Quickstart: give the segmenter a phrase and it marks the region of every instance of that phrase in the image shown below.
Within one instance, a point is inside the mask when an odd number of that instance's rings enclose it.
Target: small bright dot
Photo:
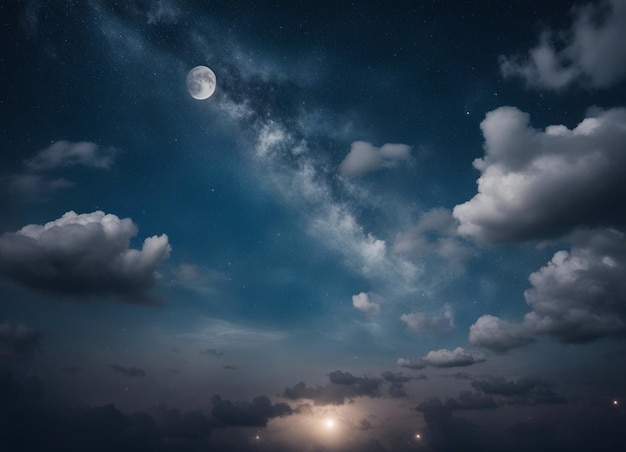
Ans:
[[[618,405],[618,401],[616,400],[614,400],[613,403],[613,405]]]
[[[257,434],[255,437],[256,440],[259,440],[260,438],[259,434],[258,436]]]
[[[327,419],[325,423],[326,427],[329,429],[333,429],[335,425],[335,421],[332,419]]]
[[[416,434],[415,437],[418,441],[419,440],[421,439],[421,435],[420,434]]]

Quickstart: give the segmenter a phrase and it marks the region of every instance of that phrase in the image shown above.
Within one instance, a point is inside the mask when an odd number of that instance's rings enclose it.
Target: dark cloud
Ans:
[[[269,398],[265,396],[260,396],[256,398],[251,402],[240,402],[234,403],[228,400],[224,400],[218,395],[212,397],[213,407],[211,413],[217,419],[225,426],[247,426],[266,427],[268,419],[276,417],[291,415],[292,411],[291,407],[284,403],[272,404]]]
[[[464,372],[458,372],[449,376],[451,377],[458,380],[473,380],[474,378],[474,376],[468,373]]]
[[[581,5],[573,9],[573,22],[569,30],[556,32],[551,30],[544,31],[537,46],[528,51],[528,56],[499,57],[502,74],[506,77],[520,77],[531,87],[558,90],[574,84],[588,85],[597,88],[605,88],[617,83],[626,76],[626,7],[622,0],[605,0]]]
[[[406,376],[401,373],[396,373],[389,371],[384,371],[381,375],[386,382],[389,382],[388,393],[390,397],[397,398],[403,398],[408,396],[408,395],[405,389],[405,384],[412,380],[423,380],[427,379],[425,375],[415,376]]]
[[[529,276],[532,287],[523,294],[531,310],[520,323],[512,323],[493,316],[482,316],[470,328],[470,343],[501,351],[522,346],[532,342],[537,335],[548,335],[567,343],[585,343],[604,337],[626,337],[626,280],[622,277],[626,272],[626,242],[624,233],[611,229],[596,231],[578,232],[570,237],[574,245],[570,251],[558,251],[548,264]]]
[[[356,377],[349,373],[337,370],[329,374],[330,383],[324,386],[307,386],[303,381],[291,387],[284,388],[283,396],[291,400],[304,399],[311,399],[318,405],[339,405],[343,404],[348,400],[358,397],[381,397],[381,385],[383,380],[379,378],[363,377]]]
[[[270,418],[292,415],[291,407],[283,403],[274,404],[265,396],[256,397],[252,402],[232,402],[215,395],[210,416],[199,410],[183,413],[178,410],[161,405],[147,413],[140,412],[129,414],[123,412],[113,405],[91,407],[83,405],[79,407],[53,404],[43,382],[35,378],[20,381],[10,372],[0,370],[0,449],[13,452],[35,452],[52,451],[79,452],[87,450],[97,452],[197,452],[209,450],[223,450],[211,443],[214,430],[223,429],[233,442],[231,450],[248,450],[249,445],[240,430],[228,430],[239,427],[265,427]]]
[[[8,323],[0,324],[0,362],[11,362],[18,361],[24,358],[31,356],[33,352],[40,347],[42,335],[39,331],[35,329],[22,324],[14,325]]]
[[[142,369],[135,367],[124,367],[119,365],[111,364],[110,366],[113,371],[121,374],[126,377],[146,377],[146,372]]]
[[[445,403],[446,407],[453,411],[458,410],[485,410],[494,409],[498,406],[495,399],[493,397],[467,391],[462,391],[457,399],[448,398]]]
[[[426,424],[421,433],[421,442],[431,450],[439,452],[463,452],[468,451],[479,452],[495,451],[489,444],[489,439],[479,427],[471,421],[453,416],[451,408],[447,406],[438,398],[432,398],[422,402],[417,406],[416,410],[422,413]]]
[[[203,354],[209,356],[215,356],[219,357],[224,355],[224,351],[220,351],[216,349],[210,348],[198,352],[201,354]]]
[[[121,219],[114,215],[98,211],[80,215],[70,211],[58,219],[43,225],[31,224],[14,233],[5,233],[0,236],[0,274],[26,287],[48,293],[75,297],[115,295],[127,301],[154,302],[148,293],[159,278],[157,268],[169,256],[171,249],[166,235],[155,236],[145,239],[141,250],[129,248],[131,238],[137,234],[137,228],[130,218]]]
[[[551,382],[538,377],[523,377],[516,380],[509,381],[501,377],[491,377],[491,378],[480,380],[476,380],[471,383],[473,387],[484,394],[498,396],[506,398],[508,403],[522,405],[545,405],[567,403],[566,399],[560,396],[551,389],[556,385]]]
[[[584,119],[573,131],[562,125],[549,126],[544,131],[535,129],[529,125],[529,115],[513,107],[501,107],[487,114],[481,125],[485,141],[485,157],[475,160],[474,165],[481,173],[478,182],[478,193],[469,201],[454,208],[453,214],[460,224],[458,230],[459,234],[483,241],[494,242],[549,239],[562,236],[579,227],[613,227],[626,225],[626,212],[616,207],[626,204],[626,184],[623,175],[626,170],[626,109],[618,108],[597,112]]]

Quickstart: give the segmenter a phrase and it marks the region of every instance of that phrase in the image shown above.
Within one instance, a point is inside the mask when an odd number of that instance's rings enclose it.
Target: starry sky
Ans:
[[[573,1],[335,2],[157,1],[28,1],[0,4],[0,449],[10,451],[164,451],[236,450],[297,451],[625,451],[626,388],[626,0]],[[186,74],[198,64],[212,68],[218,81],[213,95],[202,101],[190,96]]]

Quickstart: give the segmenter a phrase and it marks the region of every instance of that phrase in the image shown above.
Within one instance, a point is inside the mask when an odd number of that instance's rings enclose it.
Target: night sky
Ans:
[[[0,3],[0,450],[5,451],[372,451],[626,451],[626,69],[626,0],[574,1],[520,1],[315,2],[34,0]],[[186,74],[199,64],[211,68],[217,80],[214,94],[203,101],[190,96]]]

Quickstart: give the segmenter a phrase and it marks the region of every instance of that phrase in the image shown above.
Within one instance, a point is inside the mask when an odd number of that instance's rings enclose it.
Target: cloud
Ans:
[[[411,147],[403,144],[386,144],[379,148],[367,142],[361,141],[356,141],[351,144],[351,148],[348,154],[340,164],[339,169],[342,176],[349,177],[360,176],[384,168],[396,168],[401,162],[410,163],[414,160],[410,155]]]
[[[120,365],[112,364],[110,366],[113,371],[122,375],[126,377],[146,377],[146,372],[142,369],[135,367],[125,367]]]
[[[397,366],[412,369],[422,369],[428,366],[443,368],[458,367],[468,366],[486,361],[486,356],[479,354],[474,355],[469,353],[461,347],[458,347],[452,351],[445,349],[431,351],[423,357],[418,359],[409,359],[401,358],[397,360]]]
[[[472,345],[482,346],[498,352],[503,352],[515,348],[525,346],[535,341],[532,335],[526,328],[520,325],[512,323],[491,315],[482,315],[474,324],[470,326],[469,341]]]
[[[626,214],[615,207],[626,203],[626,184],[623,175],[626,171],[626,109],[620,108],[597,112],[583,120],[578,126],[571,130],[562,125],[549,126],[543,131],[532,128],[529,124],[529,115],[513,107],[502,107],[488,113],[480,125],[485,139],[485,157],[474,160],[474,167],[481,172],[478,182],[478,193],[470,200],[453,208],[453,215],[459,222],[458,233],[478,240],[493,242],[548,239],[560,236],[580,226],[617,226],[626,223]]]
[[[401,315],[400,319],[406,324],[408,328],[414,331],[423,333],[428,332],[437,332],[450,331],[454,326],[454,314],[450,305],[445,303],[441,314],[430,315],[423,312],[419,312],[404,314]]]
[[[128,301],[147,302],[152,301],[147,293],[155,284],[159,277],[156,271],[160,264],[169,257],[171,249],[166,235],[155,236],[145,239],[141,250],[129,248],[131,238],[137,234],[137,228],[130,218],[121,219],[114,215],[98,211],[81,215],[70,210],[58,219],[42,225],[30,224],[14,233],[5,233],[0,236],[0,274],[26,287],[50,293],[75,297],[115,295]]]
[[[566,403],[566,399],[556,394],[552,389],[555,384],[539,377],[524,377],[509,381],[501,377],[491,377],[483,380],[476,380],[471,383],[474,388],[485,394],[498,396],[506,398],[508,404],[525,405],[546,405]]]
[[[416,370],[424,369],[428,364],[422,359],[413,359],[399,358],[397,361],[397,366],[406,368]]]
[[[73,406],[68,403],[55,404],[55,400],[62,400],[58,394],[48,395],[44,382],[36,378],[20,381],[9,372],[0,370],[0,419],[11,419],[11,429],[0,428],[0,442],[7,451],[44,451],[53,450],[141,452],[173,452],[211,450],[225,450],[211,442],[213,433],[219,431],[235,440],[230,450],[249,450],[248,438],[239,427],[265,427],[270,419],[293,414],[292,410],[286,403],[274,403],[266,396],[258,396],[250,402],[242,401],[231,402],[219,396],[213,396],[211,411],[208,415],[200,410],[183,413],[176,409],[161,405],[146,412],[125,413],[112,404],[94,407],[87,405]]]
[[[548,264],[529,276],[532,287],[523,294],[531,310],[520,323],[513,324],[493,316],[482,316],[470,328],[470,343],[501,351],[525,345],[531,342],[536,335],[548,335],[567,343],[585,343],[604,337],[626,337],[626,282],[623,277],[626,271],[626,245],[624,233],[612,229],[578,232],[570,237],[574,244],[570,251],[563,250],[556,252]]]
[[[380,310],[380,304],[376,302],[370,300],[372,294],[362,292],[352,297],[353,306],[357,309],[363,312],[368,313],[378,313]]]
[[[520,77],[531,87],[547,89],[561,89],[576,83],[598,88],[607,88],[621,81],[626,75],[626,4],[621,0],[604,0],[595,4],[590,3],[573,9],[573,22],[571,28],[565,32],[543,31],[537,46],[529,51],[527,57],[516,56],[510,57],[500,56],[500,68],[504,77]]]
[[[5,362],[12,362],[21,360],[30,356],[40,347],[42,334],[39,331],[33,328],[20,324],[15,325],[6,323],[0,324],[0,363]]]
[[[357,397],[381,397],[381,385],[383,380],[379,378],[363,377],[354,376],[348,372],[343,372],[338,370],[328,374],[330,383],[324,386],[307,386],[303,381],[297,384],[284,390],[283,397],[293,400],[304,399],[308,399],[313,400],[316,405],[343,405],[347,400],[351,400]]]
[[[224,355],[224,351],[221,351],[213,348],[209,348],[198,352],[201,354],[203,354],[209,356],[215,356],[219,357]]]
[[[471,252],[468,246],[456,237],[458,223],[449,209],[441,208],[435,208],[422,214],[416,225],[404,231],[397,233],[393,245],[393,253],[411,256],[434,254],[450,264],[459,266],[470,256]]]
[[[196,332],[181,334],[179,337],[184,340],[188,340],[199,343],[203,345],[209,344],[220,347],[240,348],[251,347],[255,347],[277,342],[286,338],[285,334],[275,330],[257,329],[235,324],[224,320],[216,319],[206,319],[206,323],[204,327]]]
[[[103,147],[91,142],[71,142],[62,140],[56,142],[46,148],[37,152],[34,157],[23,161],[25,171],[0,177],[0,181],[6,190],[12,195],[22,200],[31,201],[44,197],[57,190],[73,187],[74,183],[62,177],[50,177],[47,173],[68,167],[81,166],[102,169],[108,169],[112,167],[117,150],[112,147]]]
[[[63,189],[73,187],[74,183],[64,178],[50,178],[40,174],[22,173],[0,177],[0,181],[3,185],[8,193],[22,200],[29,201],[37,200],[42,196],[48,195],[52,192]]]
[[[495,409],[498,405],[496,401],[493,397],[467,391],[462,391],[457,399],[452,398],[448,398],[445,403],[445,406],[452,411],[459,410],[484,410]]]
[[[435,351],[430,351],[423,359],[429,366],[448,368],[446,367],[457,367],[468,366],[476,363],[480,363],[486,361],[486,357],[483,355],[473,355],[469,353],[461,347],[458,347],[452,351],[446,349],[442,349]]]
[[[49,147],[39,151],[34,157],[25,161],[25,165],[30,171],[37,172],[53,170],[59,168],[75,166],[82,166],[105,169],[110,169],[114,162],[114,157],[117,152],[115,148],[109,147],[103,147],[92,142],[71,142],[63,140],[54,143]]]
[[[416,376],[406,376],[401,373],[396,373],[389,371],[384,371],[381,375],[386,382],[389,382],[388,393],[391,397],[396,398],[400,398],[409,397],[405,389],[405,384],[413,380],[424,380],[428,378],[424,375]]]
[[[212,397],[213,407],[211,413],[223,426],[266,427],[269,418],[286,416],[292,414],[292,410],[290,406],[284,403],[272,404],[271,400],[265,396],[256,397],[252,402],[238,402],[234,403],[228,400],[223,400],[220,396],[216,395]]]

